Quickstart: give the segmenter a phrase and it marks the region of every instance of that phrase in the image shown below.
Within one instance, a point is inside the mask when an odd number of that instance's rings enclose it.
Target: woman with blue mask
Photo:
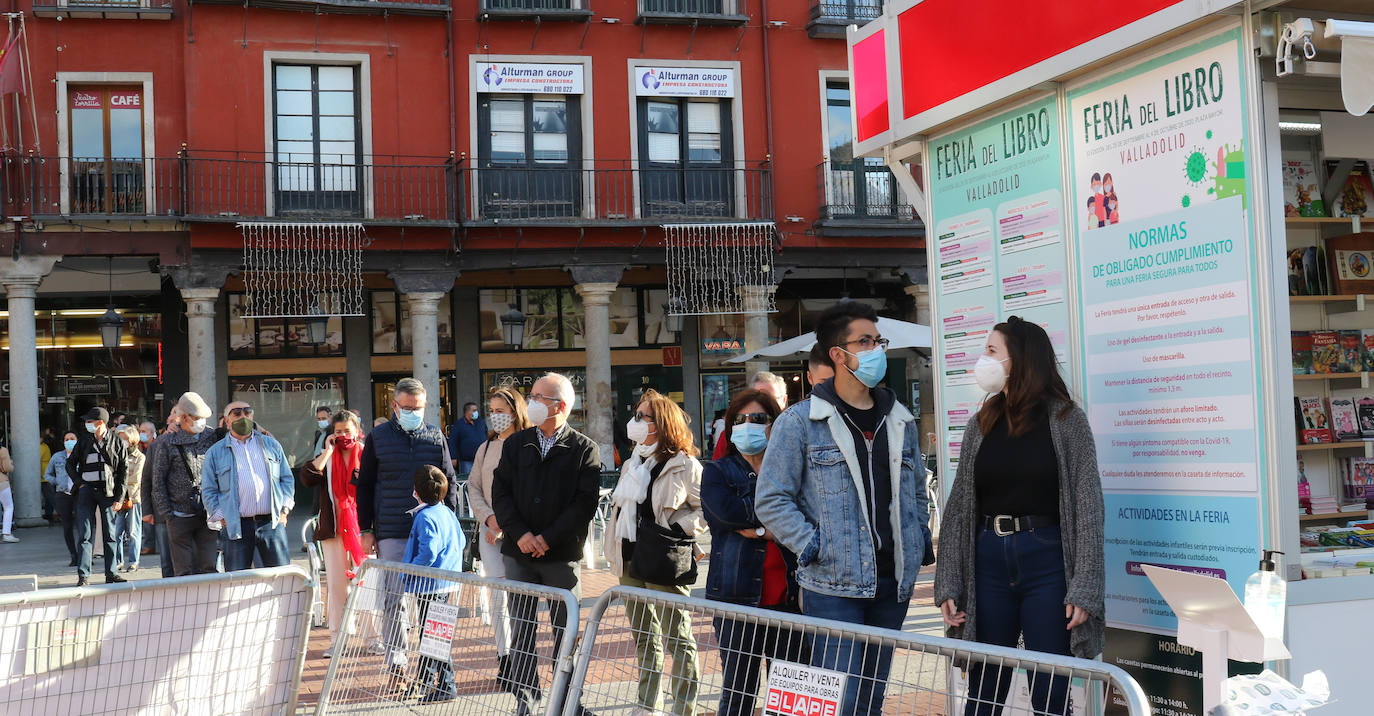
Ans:
[[[712,534],[712,551],[706,587],[708,599],[799,614],[795,555],[780,546],[755,515],[754,494],[773,422],[781,412],[774,398],[764,391],[749,389],[735,395],[724,417],[724,438],[728,447],[725,457],[704,466],[701,491],[702,508]],[[792,638],[775,628],[718,617],[714,619],[723,671],[723,690],[717,713],[721,716],[753,715],[765,658],[809,664],[806,640]]]

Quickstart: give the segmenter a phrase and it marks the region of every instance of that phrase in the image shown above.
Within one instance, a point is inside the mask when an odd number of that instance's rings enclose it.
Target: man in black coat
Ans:
[[[114,436],[109,427],[110,417],[106,408],[94,407],[83,416],[85,429],[68,459],[66,467],[75,495],[78,550],[78,587],[88,584],[92,564],[92,547],[96,520],[100,519],[103,532],[105,583],[119,583],[127,581],[115,573],[113,566],[115,555],[114,507],[125,502],[127,487],[127,442]]]
[[[550,373],[537,380],[530,391],[528,414],[532,427],[516,433],[504,442],[500,462],[493,475],[493,509],[505,535],[502,550],[507,579],[569,590],[580,600],[580,564],[589,528],[599,500],[601,463],[597,444],[566,424],[575,403],[575,392],[567,376]],[[511,678],[522,715],[537,713],[541,687],[535,668],[537,598],[525,595],[510,595],[511,644]],[[554,628],[556,654],[564,634],[568,611],[562,602],[552,601],[549,616]]]

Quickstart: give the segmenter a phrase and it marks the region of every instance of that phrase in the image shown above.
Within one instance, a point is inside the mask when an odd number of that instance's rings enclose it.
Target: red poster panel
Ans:
[[[137,109],[141,107],[141,92],[136,91],[112,91],[109,96],[109,100],[111,108],[116,109]]]
[[[926,0],[899,14],[900,52],[903,118],[911,117],[1186,0],[1119,0],[1106,4],[1071,2],[1026,3],[1022,0]]]
[[[885,45],[885,31],[880,31],[854,44],[852,52],[853,64],[851,71],[854,88],[854,102],[856,118],[856,136],[860,143],[889,130],[889,111],[888,82]]]

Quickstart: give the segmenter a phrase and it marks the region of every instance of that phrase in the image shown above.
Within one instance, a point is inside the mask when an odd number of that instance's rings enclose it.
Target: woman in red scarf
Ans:
[[[326,568],[328,625],[332,644],[325,652],[326,658],[330,657],[339,634],[343,611],[354,570],[365,558],[360,538],[356,502],[355,480],[363,448],[360,422],[352,412],[340,411],[331,418],[332,434],[327,437],[319,455],[302,467],[301,480],[305,486],[317,487],[319,512],[315,538],[321,544]]]

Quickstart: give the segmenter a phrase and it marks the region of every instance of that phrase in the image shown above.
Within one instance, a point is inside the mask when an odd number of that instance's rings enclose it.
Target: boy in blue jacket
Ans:
[[[465,538],[454,512],[443,502],[450,486],[443,471],[431,465],[424,465],[415,470],[414,487],[416,499],[426,505],[415,514],[405,551],[405,561],[410,564],[457,572],[461,570]],[[420,699],[421,703],[450,701],[456,698],[451,661],[421,656],[418,665],[417,685],[433,684],[432,690]],[[430,605],[437,600],[446,599],[454,583],[424,577],[409,578],[409,591],[415,592],[419,606],[419,624],[425,624]]]

